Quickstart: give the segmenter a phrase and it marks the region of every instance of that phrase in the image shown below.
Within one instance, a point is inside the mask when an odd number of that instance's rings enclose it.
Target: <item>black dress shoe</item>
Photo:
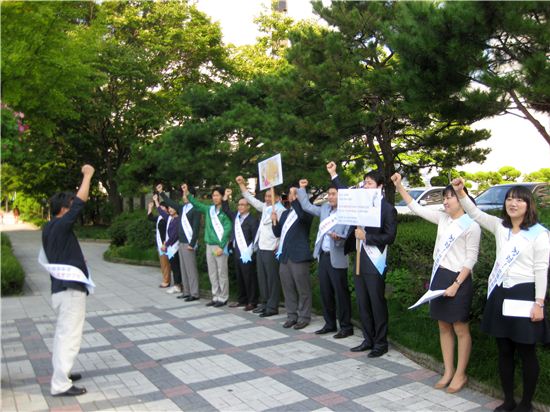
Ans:
[[[511,402],[506,401],[501,404],[494,409],[494,412],[506,412],[513,411],[516,407],[517,405],[515,401],[511,401]]]
[[[297,322],[296,320],[288,320],[283,324],[283,328],[290,328],[298,323]]]
[[[300,321],[295,324],[293,328],[296,330],[299,330],[304,328],[308,326],[309,324],[308,322]]]
[[[80,388],[73,385],[66,391],[62,393],[53,395],[54,396],[78,396],[87,393],[87,391],[84,387],[80,387]]]
[[[353,329],[349,329],[347,330],[341,330],[333,336],[333,338],[338,339],[340,339],[348,337],[353,335]]]
[[[278,311],[264,311],[258,316],[261,317],[268,317],[276,315],[278,315]]]
[[[264,305],[260,305],[258,306],[253,310],[251,311],[254,313],[263,313],[265,311],[265,307]]]
[[[184,300],[187,302],[196,301],[194,300],[199,300],[199,297],[191,296],[188,297]]]
[[[218,302],[211,301],[206,304],[204,305],[207,306],[216,306],[214,305]]]
[[[248,304],[242,309],[245,311],[251,311],[255,309],[256,307],[256,305],[252,304]]]
[[[217,307],[221,307],[225,305],[226,305],[227,301],[223,302],[217,301],[219,302],[214,302],[216,303],[212,306]]]
[[[369,352],[368,357],[370,358],[374,358],[379,357],[383,355],[388,352],[388,348],[386,347],[384,348],[376,348]]]
[[[183,294],[179,296],[176,297],[179,299],[186,299],[190,297],[190,295],[188,294]]]
[[[361,352],[366,351],[372,349],[373,345],[367,342],[368,341],[364,341],[359,345],[350,349],[351,352]]]
[[[69,375],[69,379],[74,382],[80,380],[82,377],[83,376],[79,373],[72,373]]]
[[[315,335],[316,334],[320,335],[329,333],[334,332],[337,330],[335,329],[330,328],[326,327],[323,327],[322,329],[315,331]]]

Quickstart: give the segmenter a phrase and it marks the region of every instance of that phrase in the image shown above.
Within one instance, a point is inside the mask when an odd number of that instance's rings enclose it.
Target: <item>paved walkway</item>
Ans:
[[[89,392],[77,398],[53,398],[49,394],[54,317],[50,301],[49,278],[36,261],[41,232],[34,230],[20,230],[9,233],[15,252],[27,272],[27,289],[24,297],[2,298],[2,411],[94,411],[99,410],[148,411],[175,410],[196,411],[314,411],[404,411],[491,410],[500,402],[468,388],[453,396],[432,387],[440,376],[421,367],[394,350],[381,358],[369,360],[364,353],[351,353],[349,348],[361,342],[359,335],[337,341],[330,336],[321,337],[312,333],[322,326],[322,318],[314,318],[310,326],[300,331],[283,329],[284,315],[264,319],[239,309],[204,307],[205,300],[188,303],[176,299],[157,287],[160,277],[157,269],[109,263],[102,260],[105,244],[81,243],[97,287],[95,295],[89,297],[83,342],[74,370],[83,374],[82,384]]]

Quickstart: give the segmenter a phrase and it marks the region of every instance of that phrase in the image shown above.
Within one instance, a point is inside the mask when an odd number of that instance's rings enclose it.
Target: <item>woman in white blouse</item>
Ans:
[[[505,399],[494,411],[532,411],[531,401],[535,391],[539,373],[539,366],[536,350],[536,343],[550,343],[550,328],[544,315],[544,302],[547,285],[547,277],[550,253],[550,236],[548,230],[539,224],[535,201],[530,191],[524,187],[518,186],[512,188],[507,192],[502,211],[502,219],[482,212],[465,196],[463,179],[454,179],[453,186],[465,211],[482,226],[494,234],[496,241],[496,260],[488,282],[488,297],[482,321],[482,330],[496,338],[499,355],[499,372]],[[517,406],[513,396],[514,384],[514,357],[516,350],[521,358],[523,371],[523,393],[521,402]]]
[[[430,222],[438,225],[437,235],[434,251],[434,265],[430,282],[430,290],[445,290],[444,296],[430,301],[430,317],[438,321],[441,347],[445,370],[440,380],[435,384],[435,388],[442,389],[448,386],[447,393],[457,393],[467,382],[466,370],[471,352],[471,339],[469,327],[470,310],[473,294],[471,271],[477,261],[481,231],[480,226],[467,216],[461,206],[451,185],[443,189],[444,211],[433,210],[420,206],[407,192],[401,182],[401,177],[397,172],[391,178],[399,192],[411,210],[417,215]],[[458,355],[456,371],[454,365],[455,334],[458,342]]]

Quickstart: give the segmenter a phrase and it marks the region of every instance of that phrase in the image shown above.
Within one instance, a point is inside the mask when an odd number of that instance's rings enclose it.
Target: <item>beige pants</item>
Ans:
[[[52,294],[52,304],[53,308],[57,313],[57,321],[53,345],[52,357],[53,373],[51,381],[51,394],[53,395],[65,392],[72,386],[72,382],[68,377],[74,364],[75,359],[80,349],[81,342],[85,317],[86,303],[86,293],[84,292],[72,289],[68,289],[64,291]]]
[[[215,302],[227,302],[229,295],[228,264],[228,256],[224,254],[220,256],[215,256],[213,252],[219,248],[215,245],[207,245],[206,250],[206,255],[209,277],[211,285],[212,299]]]
[[[162,283],[165,285],[170,285],[171,283],[171,269],[168,257],[165,255],[160,255],[159,257],[162,276]]]

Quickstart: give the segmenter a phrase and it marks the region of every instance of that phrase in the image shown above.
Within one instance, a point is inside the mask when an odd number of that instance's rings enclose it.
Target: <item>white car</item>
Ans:
[[[436,186],[432,187],[420,187],[410,188],[408,191],[409,195],[421,205],[430,208],[430,209],[443,210],[443,189],[446,187],[440,186]],[[400,214],[412,214],[411,210],[408,207],[405,202],[397,192],[396,194],[396,200],[395,207],[399,215]]]

